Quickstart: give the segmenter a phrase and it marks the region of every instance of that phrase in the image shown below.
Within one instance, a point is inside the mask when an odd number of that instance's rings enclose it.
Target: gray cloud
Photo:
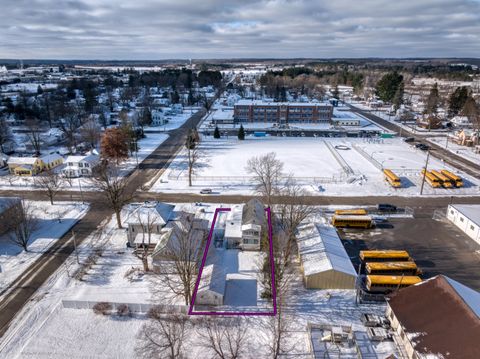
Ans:
[[[0,58],[123,59],[201,58],[230,57],[424,57],[433,56],[480,57],[480,2],[476,0],[426,0],[414,1],[370,0],[366,1],[338,0],[328,2],[311,0],[174,0],[67,0],[1,0],[2,20],[0,24]]]

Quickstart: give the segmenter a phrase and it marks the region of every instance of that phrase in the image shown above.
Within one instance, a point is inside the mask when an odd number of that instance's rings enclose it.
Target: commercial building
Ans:
[[[297,238],[298,250],[300,256],[303,273],[305,287],[311,289],[354,289],[355,285],[357,274],[335,228],[328,226],[311,223],[305,223],[300,226]]]
[[[447,209],[447,218],[454,224],[464,232],[471,238],[479,244],[480,244],[480,205],[456,205],[449,205]]]
[[[416,285],[399,290],[389,296],[386,314],[390,321],[392,326],[399,338],[399,342],[404,346],[408,358],[452,358],[473,359],[480,358],[480,347],[478,343],[480,336],[480,293],[450,278],[440,275]]]
[[[333,106],[330,104],[320,103],[268,102],[249,100],[240,100],[234,106],[234,119],[235,123],[261,122],[268,123],[276,123],[282,125],[300,123],[330,123],[333,113]]]

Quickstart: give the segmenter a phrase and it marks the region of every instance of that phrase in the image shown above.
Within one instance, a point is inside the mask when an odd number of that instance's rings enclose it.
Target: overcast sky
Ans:
[[[0,0],[0,58],[75,59],[131,59],[136,60],[178,58],[312,57],[480,57],[480,0],[474,0],[298,0],[104,0]]]

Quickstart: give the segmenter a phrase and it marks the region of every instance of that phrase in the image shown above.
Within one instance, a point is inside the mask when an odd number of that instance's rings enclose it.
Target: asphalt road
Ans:
[[[480,165],[472,162],[445,149],[437,144],[426,141],[422,135],[415,134],[410,131],[403,128],[402,131],[402,137],[413,137],[417,143],[423,143],[427,144],[431,147],[430,154],[439,159],[444,161],[444,162],[461,170],[475,178],[480,179]],[[359,109],[347,103],[344,103],[349,107],[352,112],[360,114],[373,122],[391,131],[400,132],[400,127],[396,124],[381,118],[373,114],[369,111]]]
[[[8,287],[0,289],[0,294],[8,293],[0,303],[0,337],[4,335],[15,316],[45,282],[65,261],[74,250],[74,244],[70,231],[63,236],[48,250],[44,253]],[[205,113],[201,111],[192,116],[185,124],[178,129],[169,132],[169,138],[165,141],[142,162],[137,169],[130,174],[126,192],[133,196],[137,190],[164,170],[176,153],[183,145],[189,129],[196,126]],[[96,231],[103,221],[112,215],[112,211],[106,206],[106,202],[99,193],[85,192],[82,197],[91,204],[89,211],[74,227],[76,244],[80,245],[87,237]],[[45,199],[43,191],[1,191],[2,195],[9,196],[19,196],[24,198],[37,200]],[[78,193],[64,193],[58,196],[58,200],[81,200],[82,196]]]

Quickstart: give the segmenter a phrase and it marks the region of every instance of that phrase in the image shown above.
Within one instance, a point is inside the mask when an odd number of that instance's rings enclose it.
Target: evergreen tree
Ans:
[[[215,139],[219,139],[220,137],[220,132],[218,128],[218,126],[216,126],[214,132],[214,137]]]
[[[43,94],[44,91],[43,90],[41,86],[39,85],[37,88],[37,95],[39,95]]]
[[[395,93],[395,95],[393,99],[393,103],[395,111],[396,111],[400,108],[404,101],[403,102],[404,90],[404,82],[402,81],[398,87]]]
[[[467,87],[463,86],[461,87],[457,87],[454,92],[450,95],[449,100],[449,107],[448,112],[449,116],[453,117],[459,114],[460,112],[463,108],[466,102],[469,97],[469,92]]]
[[[245,132],[243,126],[244,125],[240,125],[240,127],[238,133],[238,139],[240,140],[244,140],[245,138]]]
[[[424,109],[424,114],[430,115],[434,115],[435,116],[437,114],[438,108],[440,102],[440,98],[437,83],[435,83],[430,91],[430,92],[426,100],[425,111]]]
[[[334,89],[332,91],[332,95],[335,99],[339,99],[339,93],[338,84],[335,84]]]
[[[403,80],[403,76],[397,72],[393,72],[385,75],[379,80],[376,86],[376,94],[382,101],[387,102],[392,102],[396,92]]]

